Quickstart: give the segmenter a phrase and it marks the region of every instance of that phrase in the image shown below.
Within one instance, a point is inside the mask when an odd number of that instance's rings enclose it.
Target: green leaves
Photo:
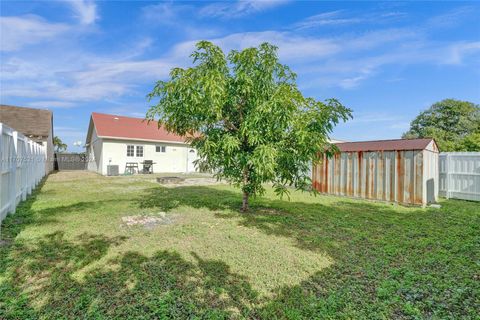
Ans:
[[[452,99],[446,99],[432,105],[430,108],[422,112],[411,122],[410,130],[403,134],[403,138],[421,138],[426,137],[435,139],[441,151],[480,151],[480,142],[475,143],[475,134],[480,134],[480,107],[474,103]]]
[[[53,140],[53,142],[55,149],[56,152],[62,152],[66,150],[68,146],[64,143],[63,142],[58,136],[55,136]]]
[[[198,163],[202,168],[211,170],[219,177],[227,180],[240,187],[247,193],[262,193],[262,183],[272,182],[279,195],[287,194],[289,186],[303,189],[309,187],[310,181],[306,174],[312,161],[318,158],[318,153],[329,148],[328,137],[336,124],[351,118],[351,111],[333,98],[324,102],[303,97],[295,82],[296,76],[289,67],[279,62],[276,46],[265,43],[256,48],[248,48],[241,51],[232,50],[226,57],[219,47],[207,41],[200,41],[192,54],[193,66],[186,69],[178,68],[172,69],[169,81],[159,81],[148,96],[150,100],[158,99],[146,114],[149,119],[158,119],[169,131],[182,135],[196,133],[198,137],[191,139],[192,146],[196,148],[200,157]]]

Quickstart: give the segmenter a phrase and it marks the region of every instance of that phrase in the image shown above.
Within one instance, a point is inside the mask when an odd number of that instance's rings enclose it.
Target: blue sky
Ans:
[[[294,2],[290,1],[234,2],[183,2],[45,1],[35,2],[1,1],[1,64],[0,103],[52,109],[54,113],[54,130],[69,146],[69,150],[81,151],[73,146],[74,141],[85,139],[90,113],[94,111],[142,117],[149,106],[145,98],[156,80],[166,79],[171,68],[190,65],[190,55],[196,41],[205,39],[213,41],[225,50],[246,48],[267,41],[277,45],[281,61],[289,65],[298,75],[298,84],[304,94],[321,100],[334,97],[354,110],[354,119],[337,127],[333,135],[336,139],[355,140],[397,138],[408,128],[408,124],[419,112],[435,102],[445,98],[455,98],[480,103],[480,2]]]

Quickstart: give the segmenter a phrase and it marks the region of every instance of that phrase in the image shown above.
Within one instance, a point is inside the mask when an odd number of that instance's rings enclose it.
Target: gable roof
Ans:
[[[157,121],[153,121],[147,122],[147,120],[140,118],[129,117],[93,112],[91,118],[96,131],[97,136],[101,138],[106,138],[132,140],[158,141],[182,143],[185,143],[185,137],[170,133],[163,127],[158,127]]]
[[[434,140],[430,138],[423,138],[421,139],[406,139],[384,140],[371,141],[349,142],[337,143],[336,145],[341,152],[376,151],[415,150],[421,150],[426,149],[429,144]]]
[[[37,142],[46,140],[51,130],[52,134],[51,140],[53,138],[53,115],[51,111],[43,109],[38,109],[6,105],[0,105],[0,121],[10,127]]]

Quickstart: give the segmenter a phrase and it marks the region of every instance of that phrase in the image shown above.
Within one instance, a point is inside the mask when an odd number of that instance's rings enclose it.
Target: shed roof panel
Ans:
[[[365,152],[370,151],[385,151],[408,150],[422,150],[426,148],[434,140],[430,138],[423,138],[421,139],[405,139],[385,140],[369,141],[351,142],[337,143],[336,145],[341,152],[356,152],[361,151]]]

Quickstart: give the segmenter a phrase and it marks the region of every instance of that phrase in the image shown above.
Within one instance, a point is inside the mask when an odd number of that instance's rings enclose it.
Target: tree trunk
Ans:
[[[249,210],[248,201],[249,197],[249,193],[244,191],[243,194],[242,204],[242,208],[241,211],[243,212],[247,212]]]
[[[243,212],[247,212],[249,208],[248,205],[249,193],[246,188],[248,184],[249,180],[249,174],[248,169],[246,166],[243,170],[243,187],[242,185],[243,192],[242,207],[241,211]]]

